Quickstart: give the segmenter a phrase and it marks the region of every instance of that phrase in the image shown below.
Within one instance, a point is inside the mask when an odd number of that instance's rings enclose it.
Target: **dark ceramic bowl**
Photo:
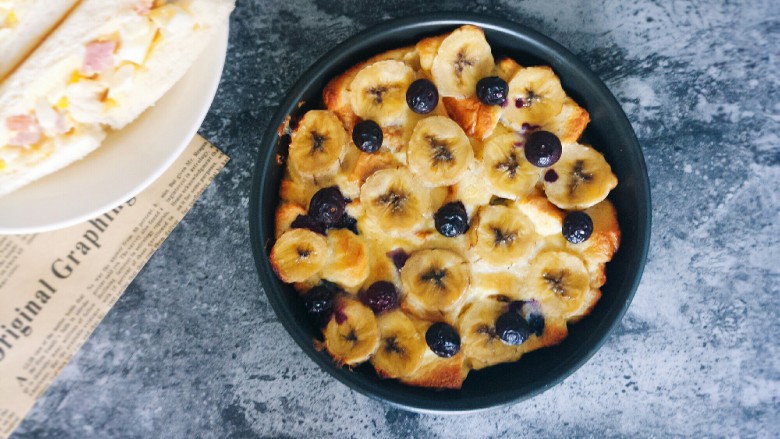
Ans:
[[[619,322],[629,306],[641,277],[649,245],[651,224],[651,202],[647,172],[642,152],[631,126],[620,106],[608,89],[587,67],[565,48],[548,38],[516,23],[489,17],[459,13],[446,13],[419,16],[390,21],[373,27],[343,42],[316,62],[291,89],[269,123],[261,144],[254,174],[250,208],[251,243],[262,286],[281,323],[300,346],[321,368],[349,387],[369,396],[403,408],[424,412],[467,412],[518,402],[545,391],[571,374],[596,352]],[[322,108],[321,91],[328,81],[353,65],[383,51],[412,44],[424,37],[446,33],[467,22],[483,28],[495,56],[507,55],[524,65],[549,65],[557,72],[566,92],[589,111],[592,120],[585,132],[585,139],[603,152],[620,182],[610,197],[616,207],[622,232],[622,243],[612,262],[607,265],[607,284],[602,288],[603,296],[591,314],[578,323],[570,326],[569,336],[558,346],[542,349],[523,356],[520,361],[471,372],[460,390],[435,390],[406,386],[396,381],[379,378],[368,363],[352,370],[337,367],[328,354],[315,349],[313,340],[320,337],[320,332],[307,317],[298,294],[274,275],[268,259],[274,236],[274,216],[283,169],[276,159],[286,146],[277,133],[277,128],[288,115],[301,114],[310,108]]]

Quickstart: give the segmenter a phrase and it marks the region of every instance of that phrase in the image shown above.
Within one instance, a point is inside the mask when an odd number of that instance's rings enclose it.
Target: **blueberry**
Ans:
[[[477,96],[481,102],[487,105],[503,105],[506,101],[508,93],[508,84],[502,79],[495,76],[481,78],[477,83],[476,90]]]
[[[364,304],[368,306],[377,314],[384,312],[397,307],[399,304],[399,296],[396,288],[393,283],[386,281],[378,281],[370,285],[368,289],[360,293],[359,297]]]
[[[587,213],[580,211],[576,211],[567,214],[563,221],[562,234],[570,243],[577,244],[584,242],[590,237],[593,231],[593,223],[591,218]]]
[[[517,301],[512,301],[509,306],[509,311],[522,315],[523,309],[523,308],[527,302],[525,301],[519,300]]]
[[[439,357],[449,358],[457,354],[460,349],[460,338],[456,330],[448,324],[441,322],[437,322],[430,326],[427,331],[425,336],[426,342],[431,350]]]
[[[321,326],[325,325],[333,312],[333,304],[335,296],[335,292],[333,288],[323,284],[315,286],[311,289],[303,296],[304,306],[308,314],[314,318]]]
[[[346,213],[345,213],[337,223],[332,227],[340,229],[347,229],[351,231],[358,236],[359,232],[357,226],[357,220],[353,217]]]
[[[297,228],[307,229],[322,235],[326,235],[326,227],[321,223],[308,215],[298,215],[295,220],[291,223],[290,228],[293,229],[299,229]]]
[[[536,300],[526,301],[519,300],[521,301],[513,301],[509,306],[509,311],[517,314],[524,318],[528,324],[530,332],[535,334],[537,336],[541,336],[543,333],[545,325],[545,321],[543,316],[541,313],[541,306]]]
[[[356,124],[352,132],[352,139],[357,148],[366,153],[376,153],[380,148],[383,141],[383,133],[380,126],[375,122],[371,120],[364,120]]]
[[[458,201],[449,203],[438,209],[434,216],[436,230],[446,237],[454,237],[465,233],[469,228],[469,219],[463,203]]]
[[[524,147],[526,159],[535,166],[540,167],[548,167],[557,163],[561,156],[562,150],[562,146],[560,141],[556,135],[547,131],[536,131],[529,135]]]
[[[545,322],[544,317],[540,314],[532,313],[528,315],[527,320],[529,327],[530,331],[538,337],[542,336],[545,326]]]
[[[434,83],[427,79],[418,79],[411,83],[407,90],[406,97],[407,104],[413,112],[420,114],[427,114],[433,111],[438,104],[439,96],[438,91]]]
[[[392,250],[386,254],[393,262],[393,263],[398,270],[401,270],[404,266],[410,255],[405,251],[401,247],[396,249]]]
[[[530,332],[529,324],[517,312],[509,311],[499,316],[495,324],[496,333],[505,344],[512,345],[520,345],[529,338]]]
[[[332,227],[338,224],[345,212],[347,203],[345,199],[337,186],[331,186],[331,187],[320,189],[311,199],[309,206],[309,216],[316,221],[320,222],[327,228]]]
[[[554,169],[549,169],[544,175],[544,179],[546,182],[553,183],[558,180],[559,177],[557,173]]]

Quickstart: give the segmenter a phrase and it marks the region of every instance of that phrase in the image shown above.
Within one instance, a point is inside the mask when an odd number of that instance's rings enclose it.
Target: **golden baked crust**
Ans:
[[[555,134],[560,138],[563,143],[572,143],[577,142],[590,120],[589,113],[572,99],[567,97],[564,102],[562,110],[560,114],[547,124],[545,124],[542,128]]]
[[[460,353],[449,359],[443,359],[440,361],[431,362],[422,366],[411,376],[401,378],[401,381],[407,384],[416,386],[449,389],[460,389],[466,374],[464,371],[464,355]]]
[[[501,114],[501,107],[485,105],[475,97],[470,97],[462,99],[446,97],[443,100],[444,105],[450,117],[461,126],[467,135],[482,140],[491,135],[499,122]]]
[[[508,311],[510,301],[520,301],[525,319],[540,315],[545,325],[520,345],[507,348],[499,340],[495,359],[486,354],[491,348],[462,350],[451,358],[440,358],[426,346],[424,356],[397,360],[410,362],[402,368],[371,358],[378,375],[416,386],[459,389],[469,371],[520,358],[525,353],[560,343],[568,335],[568,325],[588,315],[601,297],[600,287],[606,282],[605,264],[611,260],[621,241],[615,206],[594,191],[575,201],[593,221],[593,234],[584,243],[572,244],[561,234],[568,205],[550,195],[554,188],[546,173],[555,168],[560,173],[570,172],[563,166],[535,171],[526,164],[527,189],[506,191],[494,175],[503,162],[488,162],[504,144],[521,148],[530,133],[540,129],[554,133],[563,143],[563,157],[579,153],[587,171],[606,175],[601,192],[612,190],[616,181],[603,157],[591,147],[577,143],[590,120],[588,112],[565,94],[544,118],[529,124],[506,112],[515,102],[509,101],[503,106],[484,105],[473,93],[465,96],[442,96],[432,114],[416,115],[403,103],[389,123],[380,123],[383,134],[382,149],[372,155],[361,151],[351,142],[351,132],[361,119],[361,100],[356,102],[352,82],[379,64],[392,66],[396,82],[424,78],[434,81],[434,65],[442,62],[438,52],[446,50],[449,33],[420,40],[416,45],[384,52],[356,65],[331,80],[323,90],[324,107],[338,118],[346,134],[346,150],[334,152],[328,162],[328,170],[313,180],[287,171],[280,187],[281,202],[276,212],[276,239],[288,235],[293,220],[305,215],[314,192],[335,185],[348,200],[347,214],[357,220],[358,236],[332,230],[320,238],[311,235],[303,253],[314,252],[322,239],[328,243],[327,267],[293,284],[303,295],[326,280],[338,279],[339,302],[360,303],[354,299],[378,280],[394,283],[400,294],[400,310],[414,322],[414,331],[405,340],[424,340],[427,329],[435,322],[444,322],[459,330],[465,347],[466,318],[485,323],[480,333],[495,338],[495,315]],[[438,181],[430,175],[410,172],[416,140],[428,138],[417,130],[443,115],[456,130],[462,129],[470,146],[463,169]],[[457,255],[468,268],[468,275],[462,279],[458,295],[445,302],[420,300],[409,280],[408,265],[397,266],[393,254],[415,255],[440,251]],[[525,67],[504,56],[483,72],[485,76],[497,76],[508,82],[525,74],[543,83],[530,84],[555,99],[558,78],[550,68]],[[472,227],[463,235],[448,239],[436,231],[433,213],[445,203],[462,201]],[[384,346],[386,333],[361,310],[359,322],[336,311],[328,328],[361,341],[362,328],[371,327],[369,345]],[[414,214],[394,216],[376,206],[388,194],[406,202]],[[275,270],[282,278],[299,275],[298,267],[285,269],[281,257],[271,258]],[[579,274],[567,283],[559,277],[551,260]],[[498,236],[513,236],[509,241],[529,244],[506,250],[499,245]],[[344,253],[350,238],[360,240],[366,251]],[[353,280],[354,266],[368,266],[368,274]],[[356,333],[335,325],[333,318],[354,326]],[[414,72],[411,78],[397,79],[408,69]],[[401,356],[405,351],[403,344],[393,347]],[[467,31],[481,33],[475,26],[463,26]],[[542,290],[550,278],[555,284],[548,290]],[[342,351],[337,354],[327,349],[346,364]],[[307,133],[291,132],[293,138]],[[346,238],[345,244],[333,243]],[[380,312],[374,319],[383,320]]]

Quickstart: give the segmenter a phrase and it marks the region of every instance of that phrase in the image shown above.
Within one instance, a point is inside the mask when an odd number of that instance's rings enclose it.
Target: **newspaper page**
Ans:
[[[90,335],[140,270],[228,161],[228,157],[200,136],[196,136],[177,160],[158,180],[140,194],[108,212],[82,224],[53,232],[29,235],[0,236],[0,437],[8,437],[63,368]]]

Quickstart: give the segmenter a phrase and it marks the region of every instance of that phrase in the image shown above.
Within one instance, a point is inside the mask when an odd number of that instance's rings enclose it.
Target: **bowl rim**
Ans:
[[[585,363],[604,345],[623,318],[632,301],[641,280],[649,249],[652,221],[652,208],[649,178],[643,152],[628,118],[615,97],[602,81],[577,57],[565,47],[548,37],[519,23],[487,15],[461,12],[434,12],[392,19],[371,26],[341,42],[318,59],[287,92],[283,101],[278,105],[263,134],[253,173],[249,207],[250,242],[260,282],[267,299],[286,331],[308,356],[323,370],[351,389],[369,397],[402,409],[429,414],[458,414],[473,413],[506,406],[529,399],[558,384],[571,375]],[[266,186],[278,182],[268,182],[264,177],[275,160],[274,145],[278,135],[278,128],[297,106],[312,82],[346,58],[384,42],[388,33],[421,26],[454,27],[471,24],[487,30],[508,33],[527,44],[550,52],[555,56],[544,61],[549,64],[565,63],[574,66],[572,70],[596,87],[607,98],[609,110],[615,117],[615,122],[625,127],[630,134],[626,148],[637,151],[641,172],[638,188],[644,194],[646,215],[638,225],[639,255],[636,271],[633,276],[626,299],[613,320],[602,330],[603,334],[591,348],[568,366],[530,391],[522,393],[494,395],[468,400],[443,401],[435,404],[422,403],[412,395],[400,396],[394,391],[370,385],[318,353],[311,338],[291,316],[265,252],[261,203]],[[276,290],[270,295],[268,289]]]

